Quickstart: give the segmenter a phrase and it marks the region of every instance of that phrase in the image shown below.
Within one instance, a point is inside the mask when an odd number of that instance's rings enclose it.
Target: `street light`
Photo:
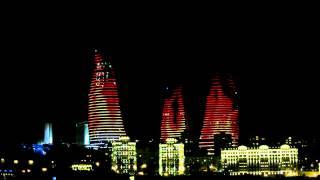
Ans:
[[[45,167],[44,167],[40,170],[43,172],[47,172],[48,169]]]

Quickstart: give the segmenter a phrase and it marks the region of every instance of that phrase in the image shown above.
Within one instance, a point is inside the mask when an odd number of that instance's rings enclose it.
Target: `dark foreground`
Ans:
[[[134,177],[134,180],[184,180],[194,180],[192,179],[199,180],[223,180],[232,179],[236,180],[239,179],[252,180],[259,179],[263,180],[274,179],[287,179],[291,180],[316,179],[320,179],[320,177],[316,178],[300,177],[269,177],[249,176],[198,176],[184,176],[170,177],[150,176],[138,176]],[[73,179],[80,180],[113,180],[111,179],[120,180],[130,180],[130,176],[99,176],[101,177],[97,176],[91,175],[93,176],[60,176],[56,177],[56,180],[69,180]],[[41,177],[31,176],[29,177],[8,177],[6,178],[7,180],[12,179],[33,179],[50,180],[54,180],[54,178],[52,177]],[[1,180],[4,177],[0,177]]]

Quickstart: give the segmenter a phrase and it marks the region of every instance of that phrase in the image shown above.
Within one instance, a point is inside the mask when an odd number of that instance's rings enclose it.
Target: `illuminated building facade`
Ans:
[[[167,138],[174,138],[178,139],[181,138],[182,134],[186,129],[187,124],[186,126],[185,113],[184,104],[182,92],[182,88],[181,86],[177,88],[176,88],[169,97],[165,98],[164,101],[162,113],[161,126],[161,134],[160,139],[163,143]]]
[[[125,136],[120,138],[120,141],[116,141],[112,142],[112,156],[111,154],[112,162],[112,170],[120,174],[128,174],[132,175],[136,173],[137,167],[137,159],[136,146],[136,142],[130,142],[130,141],[129,137]]]
[[[214,155],[214,136],[221,133],[230,134],[232,138],[232,144],[237,145],[239,137],[239,130],[238,119],[239,111],[234,105],[233,99],[224,92],[221,78],[216,74],[211,81],[211,87],[208,95],[206,99],[206,106],[203,124],[201,131],[199,143],[199,147],[207,150],[209,155]],[[228,79],[225,83],[227,88],[231,89],[232,93],[237,94],[237,91],[234,90],[235,86],[232,80]]]
[[[165,144],[159,144],[159,174],[162,176],[168,176],[183,175],[185,170],[185,163],[184,148],[184,144],[180,143],[177,143],[177,140],[173,138],[168,138]]]
[[[53,144],[53,136],[52,127],[52,123],[45,123],[44,130],[44,138],[42,143],[40,144]]]
[[[76,139],[77,143],[77,144],[82,145],[88,145],[90,144],[89,137],[89,133],[88,122],[81,122],[76,124],[77,132],[77,138],[76,136],[77,140]]]
[[[73,171],[93,171],[92,165],[90,164],[73,164],[71,167]]]
[[[111,142],[119,139],[120,136],[127,136],[125,131],[121,113],[118,92],[118,88],[115,76],[115,72],[113,67],[110,62],[110,57],[105,57],[100,53],[96,49],[94,55],[95,66],[93,72],[90,86],[89,99],[88,116],[88,120],[89,134],[90,144],[103,144],[107,142]]]
[[[240,146],[237,148],[233,148],[225,149],[221,151],[221,160],[222,166],[225,170],[229,171],[230,175],[246,175],[244,174],[267,176],[279,175],[292,176],[298,176],[298,148],[292,148],[288,145],[283,145],[278,148],[270,148],[266,145],[262,145],[258,148],[249,148],[245,146]]]

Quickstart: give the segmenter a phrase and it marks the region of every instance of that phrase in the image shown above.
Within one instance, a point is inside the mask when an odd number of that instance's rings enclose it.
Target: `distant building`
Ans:
[[[187,175],[194,175],[207,174],[211,172],[215,172],[217,169],[217,167],[215,163],[215,157],[213,156],[209,156],[205,155],[203,156],[197,155],[199,156],[186,156],[185,164],[186,168],[184,169],[186,169],[184,174]]]
[[[76,138],[76,143],[80,145],[88,145],[90,144],[89,137],[89,133],[88,122],[81,122],[76,124],[77,133]]]
[[[247,174],[254,175],[270,176],[275,175],[298,176],[298,149],[292,148],[288,145],[283,145],[279,148],[270,148],[266,145],[262,145],[258,148],[248,148],[245,146],[240,146],[237,148],[231,148],[222,150],[221,155],[221,161],[223,169],[227,171],[232,175],[243,175]]]
[[[251,147],[259,147],[259,146],[267,144],[266,138],[261,136],[252,136],[254,137],[249,137],[249,139],[248,146]]]
[[[40,144],[53,144],[53,134],[52,123],[45,123],[44,130],[44,138],[42,143]]]
[[[232,138],[230,134],[221,133],[219,134],[214,135],[214,143],[215,145],[214,154],[219,157],[221,153],[221,150],[227,148],[231,148],[232,146]]]
[[[285,145],[286,144],[291,146],[293,143],[292,137],[288,137],[285,141]]]
[[[129,137],[125,136],[126,137],[120,137],[120,139],[121,140],[112,142],[112,156],[111,154],[112,162],[112,170],[120,174],[128,174],[132,175],[136,173],[137,167],[137,159],[136,146],[136,142],[130,142],[130,141]]]
[[[228,96],[224,89],[225,86],[230,89],[235,89],[234,83],[232,79],[228,79],[224,85],[220,76],[221,75],[217,75],[213,76],[210,89],[209,94],[206,99],[206,107],[204,117],[203,125],[201,131],[199,143],[199,147],[208,151],[208,155],[214,155],[214,135],[222,133],[222,132],[226,134],[230,134],[232,138],[232,144],[237,146],[239,138],[239,127],[238,122],[239,114],[239,110],[234,104],[234,99],[231,98],[230,95]],[[237,91],[233,91],[234,94],[237,94]]]
[[[183,175],[185,170],[185,163],[184,148],[184,144],[182,143],[177,143],[177,140],[173,138],[168,138],[165,144],[159,144],[159,174],[162,176],[170,176]]]

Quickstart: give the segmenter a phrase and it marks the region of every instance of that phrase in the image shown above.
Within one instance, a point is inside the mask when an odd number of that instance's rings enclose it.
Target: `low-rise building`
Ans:
[[[221,161],[223,169],[227,171],[232,175],[246,175],[244,174],[257,175],[267,176],[274,175],[282,175],[293,176],[298,175],[298,148],[292,148],[288,145],[283,145],[279,148],[271,148],[266,145],[262,145],[257,148],[249,148],[245,146],[240,146],[237,148],[231,148],[225,149],[221,151]]]

